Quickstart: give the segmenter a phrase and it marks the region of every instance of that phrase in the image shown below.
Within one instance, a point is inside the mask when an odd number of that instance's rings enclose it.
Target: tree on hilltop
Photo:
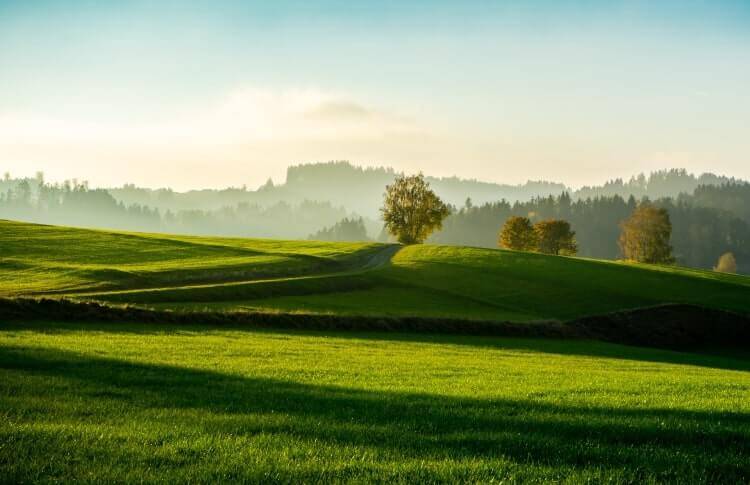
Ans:
[[[448,207],[430,188],[428,184],[421,173],[417,175],[397,177],[393,183],[387,186],[384,196],[384,205],[381,211],[386,228],[401,244],[414,244],[421,243],[434,231],[442,228],[442,222],[449,213]]]
[[[578,249],[575,239],[575,232],[571,230],[570,223],[564,220],[551,219],[539,222],[534,226],[534,231],[537,243],[537,250],[542,253],[557,255],[575,255]]]
[[[621,223],[621,232],[619,243],[623,256],[627,259],[639,262],[658,264],[668,264],[674,262],[670,242],[672,227],[667,209],[655,207],[647,203],[642,203],[634,211],[632,215]]]
[[[499,235],[498,245],[503,248],[526,251],[535,251],[537,244],[536,235],[532,224],[529,218],[525,217],[514,216],[507,219]]]

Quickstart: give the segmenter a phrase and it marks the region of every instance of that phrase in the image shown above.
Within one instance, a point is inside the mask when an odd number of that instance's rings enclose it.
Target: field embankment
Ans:
[[[731,348],[743,350],[750,349],[750,318],[740,314],[688,305],[662,305],[597,315],[561,322],[556,320],[521,322],[404,316],[361,316],[278,312],[212,311],[177,311],[106,305],[95,302],[80,302],[56,299],[0,299],[0,314],[7,321],[62,321],[104,323],[148,323],[158,325],[209,325],[250,329],[293,329],[297,330],[420,333],[502,337],[588,339],[630,345],[681,350],[698,350],[706,348]]]

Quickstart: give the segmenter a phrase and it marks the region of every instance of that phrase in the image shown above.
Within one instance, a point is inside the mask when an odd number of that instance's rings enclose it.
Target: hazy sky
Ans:
[[[0,1],[0,170],[23,176],[42,169],[50,179],[83,178],[95,185],[134,184],[186,188],[260,184],[270,177],[282,182],[286,165],[343,158],[362,165],[388,165],[403,170],[507,182],[549,179],[580,185],[659,168],[678,167],[750,178],[750,1],[569,2],[563,1],[336,1],[201,2],[165,1]]]

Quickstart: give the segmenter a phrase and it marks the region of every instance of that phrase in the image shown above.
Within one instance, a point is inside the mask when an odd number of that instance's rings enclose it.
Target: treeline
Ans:
[[[139,204],[164,210],[214,210],[227,206],[234,206],[242,202],[267,206],[283,201],[292,204],[298,204],[306,200],[327,201],[370,219],[378,218],[385,186],[393,181],[398,174],[394,169],[382,167],[370,168],[359,167],[345,161],[303,164],[288,167],[285,182],[275,184],[270,179],[256,190],[249,189],[245,186],[177,192],[167,188],[148,189],[129,184],[107,190],[119,201],[123,201],[126,205]],[[500,200],[517,201],[529,201],[534,197],[569,193],[573,200],[618,195],[627,199],[631,194],[637,199],[648,198],[676,197],[682,193],[692,194],[698,186],[722,185],[734,180],[713,174],[692,175],[682,168],[636,175],[629,180],[616,179],[599,186],[585,187],[574,191],[560,183],[545,181],[531,181],[516,185],[494,183],[450,177],[443,178],[424,176],[426,180],[442,200],[455,206],[461,205],[468,196],[478,205]]]
[[[157,189],[143,188],[130,184],[108,189],[117,200],[121,200],[127,204],[138,204],[172,211],[192,209],[213,210],[226,206],[233,206],[242,202],[267,206],[283,201],[292,204],[297,204],[306,200],[327,201],[334,206],[341,206],[352,212],[373,220],[378,218],[385,186],[393,181],[398,174],[391,168],[379,167],[373,168],[359,167],[345,161],[305,164],[290,166],[287,170],[285,183],[275,183],[270,179],[254,191],[244,186],[221,189],[211,189],[177,192],[167,188]],[[566,190],[563,184],[539,181],[516,185],[499,184],[462,179],[455,177],[445,178],[425,177],[442,199],[449,203],[460,204],[469,196],[480,203],[504,198],[508,200],[527,200],[539,194],[558,194]]]
[[[688,172],[684,169],[658,170],[647,175],[642,173],[632,177],[628,181],[618,178],[607,182],[601,186],[585,186],[572,193],[573,199],[584,199],[598,197],[619,195],[624,198],[634,196],[637,200],[645,197],[654,198],[677,197],[681,194],[691,194],[698,188],[702,186],[719,186],[739,182],[735,179],[708,173],[697,176]]]
[[[497,247],[498,232],[508,218],[515,216],[527,217],[533,222],[549,219],[561,219],[570,222],[578,247],[578,254],[582,256],[609,259],[622,258],[618,242],[621,231],[620,223],[631,215],[639,202],[633,195],[627,199],[617,195],[574,200],[565,192],[559,196],[537,197],[530,201],[511,203],[504,201],[476,206],[469,201],[461,208],[456,210],[443,222],[443,230],[429,238],[432,243]],[[672,225],[672,245],[677,263],[687,266],[710,269],[716,265],[719,257],[726,252],[734,253],[739,272],[750,273],[750,221],[734,212],[750,197],[750,184],[731,182],[717,187],[698,187],[693,194],[662,198],[651,201],[653,205],[668,210]]]
[[[214,210],[195,210],[163,211],[136,203],[127,205],[117,200],[105,189],[89,189],[86,183],[71,181],[53,185],[45,183],[42,176],[32,179],[25,179],[11,185],[0,193],[0,218],[42,223],[127,230],[195,234],[300,239],[326,225],[334,224],[349,215],[345,209],[333,206],[328,202],[305,201],[294,205],[283,202],[278,202],[267,207],[244,202]]]
[[[367,241],[371,239],[368,236],[364,220],[361,218],[345,218],[331,226],[324,228],[309,236],[307,239],[321,241]]]

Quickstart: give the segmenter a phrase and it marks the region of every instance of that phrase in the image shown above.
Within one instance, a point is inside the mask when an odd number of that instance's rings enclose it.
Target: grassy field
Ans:
[[[356,243],[321,243],[302,241],[283,241],[252,239],[213,238],[99,231],[5,221],[0,221],[0,295],[11,296],[82,292],[98,290],[169,287],[215,282],[222,283],[344,271],[350,267],[360,266],[381,249],[383,245]]]
[[[648,266],[475,248],[208,238],[95,231],[0,221],[0,297],[63,297],[168,309],[333,314],[339,317],[292,316],[303,331],[260,330],[238,324],[206,326],[204,318],[235,315],[165,313],[160,316],[190,317],[192,324],[102,322],[98,315],[84,322],[43,321],[62,317],[48,309],[31,320],[27,311],[11,320],[0,315],[0,482],[372,482],[648,482],[733,483],[750,482],[750,356],[745,349],[698,354],[628,347],[584,340],[524,339],[424,334],[308,331],[313,318],[355,321],[350,315],[449,317],[461,328],[471,328],[466,319],[513,320],[517,328],[532,329],[529,320],[577,318],[586,315],[676,301],[750,314],[750,278],[674,267]]]
[[[741,483],[750,480],[750,363],[747,357],[721,357],[634,348],[594,342],[347,333],[253,332],[238,328],[182,327],[110,324],[5,323],[0,328],[0,476],[4,482],[44,481],[295,482],[305,481],[472,482],[508,481]]]
[[[193,237],[96,231],[0,221],[0,296],[65,296],[170,309],[279,311],[357,315],[405,315],[525,321],[543,319],[565,319],[663,303],[689,303],[750,314],[750,277],[673,267],[663,267],[485,249],[426,245],[404,247],[380,244],[312,242]]]

